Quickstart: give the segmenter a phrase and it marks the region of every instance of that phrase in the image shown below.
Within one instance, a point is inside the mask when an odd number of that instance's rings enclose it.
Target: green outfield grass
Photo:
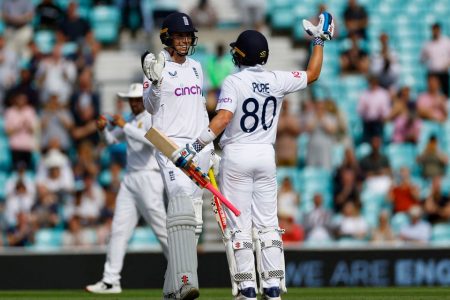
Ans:
[[[312,300],[373,300],[441,300],[450,299],[450,288],[428,288],[423,288],[323,288],[317,289],[307,288],[303,289],[297,288],[290,288],[288,294],[283,295],[283,300],[305,299]],[[40,300],[55,299],[62,300],[66,299],[75,300],[82,299],[99,300],[161,300],[161,290],[125,290],[121,295],[93,295],[81,290],[68,290],[66,291],[0,291],[0,299],[4,300],[15,299]],[[232,300],[230,289],[202,289],[200,299],[228,300]]]

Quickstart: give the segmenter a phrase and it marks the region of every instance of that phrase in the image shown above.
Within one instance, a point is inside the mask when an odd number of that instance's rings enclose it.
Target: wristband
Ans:
[[[216,138],[217,137],[212,130],[209,127],[202,131],[202,132],[200,135],[197,139],[198,142],[203,146],[205,146],[210,143],[214,141]]]
[[[319,37],[315,37],[313,41],[313,46],[314,46],[318,45],[323,47],[324,45],[324,41]]]

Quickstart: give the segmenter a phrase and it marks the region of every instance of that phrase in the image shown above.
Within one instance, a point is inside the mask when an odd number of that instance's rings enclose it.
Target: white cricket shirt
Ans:
[[[133,115],[132,119],[128,120],[123,128],[117,127],[110,132],[106,127],[104,131],[104,136],[108,144],[113,144],[125,140],[127,144],[127,164],[126,168],[128,172],[147,170],[159,170],[159,167],[155,157],[155,153],[154,146],[144,137],[146,132],[152,127],[152,116],[146,111],[144,111],[136,116]]]
[[[167,51],[163,51],[166,57],[166,63],[162,74],[163,78],[159,95],[154,93],[151,83],[144,75],[144,104],[146,108],[153,116],[153,126],[160,130],[179,145],[192,141],[199,136],[201,132],[209,123],[208,115],[206,109],[206,102],[203,96],[203,74],[201,66],[197,61],[187,57],[185,63],[179,64],[172,61]]]
[[[277,125],[284,95],[304,89],[307,85],[307,74],[303,71],[267,71],[260,65],[255,66],[242,68],[238,73],[227,76],[223,83],[221,92],[216,109],[216,111],[223,109],[231,112],[234,114],[231,122],[225,130],[220,142],[222,148],[226,145],[231,143],[252,144],[274,144],[276,139]]]

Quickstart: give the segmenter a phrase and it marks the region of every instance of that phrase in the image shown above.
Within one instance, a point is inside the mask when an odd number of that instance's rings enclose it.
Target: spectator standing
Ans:
[[[399,180],[391,188],[388,194],[388,200],[392,202],[393,208],[394,213],[404,212],[408,212],[411,207],[419,204],[420,196],[420,192],[417,186],[411,182],[410,174],[410,170],[406,167],[401,167],[399,174]]]
[[[7,47],[5,38],[3,34],[4,33],[0,33],[0,112],[3,112],[4,107],[10,103],[4,103],[4,101],[8,102],[9,98],[7,94],[5,98],[6,91],[14,85],[18,77],[18,68],[19,60],[15,52],[11,49]]]
[[[370,65],[370,73],[374,75],[378,78],[380,86],[389,91],[393,93],[397,87],[398,77],[399,79],[400,66],[397,57],[396,53],[389,47],[389,36],[384,32],[380,34],[379,39],[381,46],[381,48],[379,52],[372,55]]]
[[[279,190],[278,195],[277,207],[278,211],[291,212],[294,218],[297,218],[296,213],[299,208],[300,201],[298,193],[294,190],[291,179],[289,177],[285,177],[282,182]]]
[[[320,193],[316,193],[313,197],[314,207],[312,211],[306,214],[303,223],[306,233],[306,239],[309,241],[326,241],[331,239],[331,235],[330,231],[331,227],[331,213],[323,207],[323,198]]]
[[[37,6],[35,12],[36,16],[38,19],[38,29],[46,29],[50,30],[55,31],[59,28],[59,25],[62,20],[64,16],[64,12],[59,6],[55,4],[53,0],[42,0]]]
[[[416,112],[415,103],[410,100],[410,87],[402,87],[399,91],[396,97],[394,97],[393,105],[390,113],[386,119],[388,121],[393,121],[393,130],[392,143],[408,143],[417,144],[419,140],[420,132],[422,124],[421,120],[418,117]]]
[[[359,99],[357,110],[363,121],[363,140],[367,142],[371,140],[372,137],[376,136],[380,136],[383,134],[384,124],[384,120],[389,116],[391,104],[389,92],[380,86],[378,80],[375,76],[369,76],[368,80],[369,88],[362,93]]]
[[[439,176],[435,176],[432,180],[430,192],[425,201],[424,205],[424,209],[427,216],[428,221],[433,224],[441,222],[446,222],[446,223],[450,221],[450,199],[448,195],[444,195],[442,191],[442,178]]]
[[[33,169],[32,160],[32,153],[36,148],[35,135],[38,119],[35,111],[28,103],[27,94],[19,93],[13,96],[13,105],[5,111],[5,130],[9,139],[9,143],[12,155],[13,166],[16,168],[20,162],[24,162],[27,166],[28,169]]]
[[[423,177],[430,179],[436,176],[443,176],[445,172],[448,162],[448,158],[439,148],[437,138],[436,136],[432,135],[429,140],[424,150],[417,158],[418,163],[421,167]]]
[[[359,196],[360,192],[357,182],[356,174],[354,170],[350,168],[343,168],[338,170],[339,182],[335,185],[334,190],[335,188],[334,195],[334,211],[338,213],[341,211],[346,202],[352,202],[357,203],[361,200]]]
[[[67,8],[66,16],[60,25],[60,29],[63,34],[66,38],[66,41],[76,42],[76,43],[80,42],[84,39],[86,35],[91,29],[89,23],[84,19],[79,16],[78,11],[78,3],[75,1],[71,1]]]
[[[355,34],[360,38],[365,39],[367,35],[366,31],[368,24],[368,15],[365,8],[359,4],[357,0],[348,0],[347,6],[345,7],[343,15],[345,26],[347,30],[348,35]]]
[[[442,36],[441,31],[441,27],[439,23],[432,24],[432,40],[425,43],[422,49],[421,54],[421,60],[426,64],[429,75],[435,75],[439,80],[442,91],[448,99],[449,95],[449,74],[448,70],[450,66],[450,40],[447,36]]]
[[[298,152],[297,149],[297,139],[301,131],[300,122],[300,118],[289,111],[290,106],[288,101],[284,100],[281,110],[277,130],[277,139],[275,143],[276,155],[276,160],[277,166],[290,166],[292,167],[297,165],[298,158],[297,157]]]
[[[417,110],[419,115],[422,119],[431,121],[433,122],[442,123],[446,120],[448,115],[447,106],[447,102],[445,96],[441,92],[440,87],[441,89],[439,78],[435,74],[430,74],[427,79],[428,87],[427,91],[419,95],[417,101]]]
[[[31,0],[4,0],[1,4],[2,19],[6,26],[5,35],[8,45],[11,46],[15,53],[17,53],[21,56],[27,56],[27,45],[32,40],[33,32],[32,24],[31,23],[34,16],[34,6]]]
[[[197,5],[190,11],[190,16],[191,16],[194,23],[195,24],[200,27],[207,27],[212,28],[216,26],[217,24],[217,14],[213,6],[210,5],[208,0],[199,0]]]
[[[306,129],[310,134],[308,145],[307,159],[307,165],[315,167],[324,168],[330,170],[332,169],[332,150],[336,139],[336,135],[338,128],[338,124],[336,118],[326,110],[325,102],[321,101],[315,102],[315,110],[311,113],[307,115],[306,124]]]
[[[350,43],[350,48],[342,52],[340,56],[340,67],[342,74],[346,75],[347,74],[367,74],[369,69],[370,63],[368,53],[360,47],[361,42],[358,38],[357,33],[352,33],[349,35]]]

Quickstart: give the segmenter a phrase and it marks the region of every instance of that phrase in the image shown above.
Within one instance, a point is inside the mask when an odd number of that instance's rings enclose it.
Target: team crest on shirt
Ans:
[[[294,71],[290,73],[294,74],[293,75],[293,77],[298,78],[302,77],[301,76],[301,72],[297,71]]]
[[[197,69],[194,67],[192,67],[193,70],[197,79],[199,79],[199,75]]]
[[[172,78],[177,77],[177,71],[174,71],[173,73],[169,71],[168,72],[169,74]]]

